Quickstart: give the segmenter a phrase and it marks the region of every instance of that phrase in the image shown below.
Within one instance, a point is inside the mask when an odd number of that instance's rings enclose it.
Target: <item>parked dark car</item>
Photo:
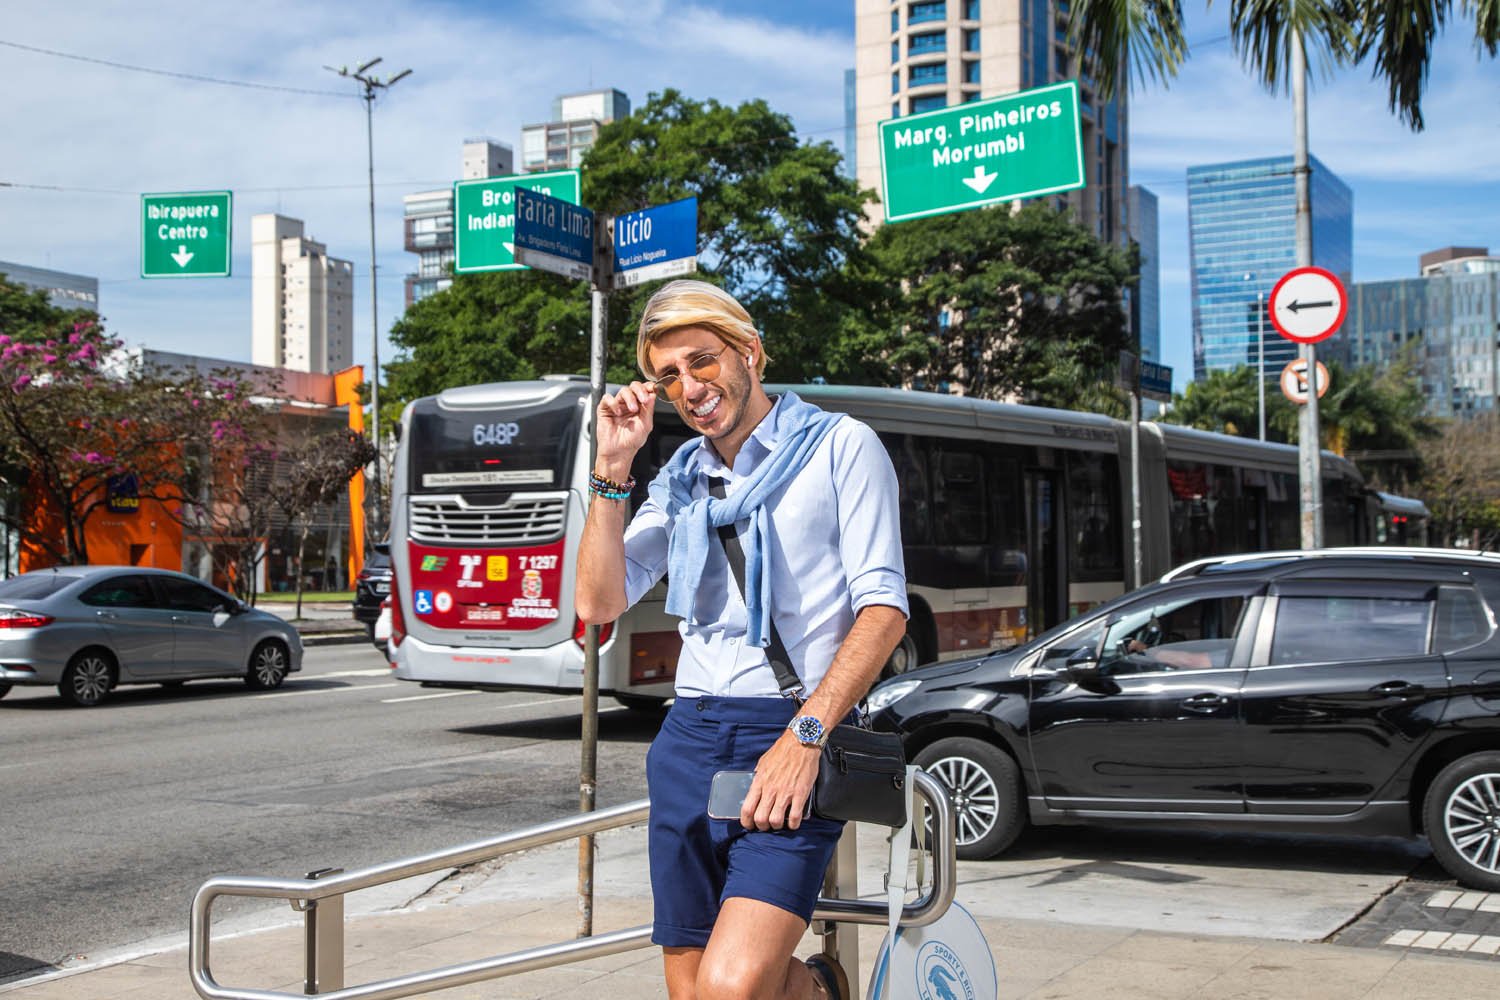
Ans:
[[[1011,845],[1026,823],[1118,825],[1155,822],[1195,828],[1413,836],[1425,833],[1441,866],[1467,887],[1500,891],[1500,562],[1496,556],[1444,550],[1332,549],[1204,559],[1095,609],[1014,650],[923,667],[878,685],[869,696],[875,727],[901,733],[909,756],[950,786],[958,813],[959,857],[990,858]]]
[[[380,616],[381,604],[389,594],[392,574],[390,556],[386,553],[373,549],[366,553],[365,563],[356,577],[355,594],[352,606],[353,617],[365,625],[373,640],[375,622]]]
[[[300,670],[303,650],[298,631],[280,617],[251,607],[210,585],[181,573],[127,566],[82,566],[33,571],[0,582],[0,698],[15,685],[55,685],[64,700],[78,707],[98,706],[119,684],[158,683],[172,687],[200,678],[241,677],[252,690],[271,690],[281,685],[287,674]]]

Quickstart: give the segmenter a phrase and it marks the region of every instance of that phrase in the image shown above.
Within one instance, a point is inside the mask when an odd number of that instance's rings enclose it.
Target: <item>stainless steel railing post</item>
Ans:
[[[343,894],[307,902],[304,911],[304,994],[317,995],[342,989],[344,985],[344,897]],[[343,872],[342,868],[325,868],[308,872],[306,878],[314,880]]]

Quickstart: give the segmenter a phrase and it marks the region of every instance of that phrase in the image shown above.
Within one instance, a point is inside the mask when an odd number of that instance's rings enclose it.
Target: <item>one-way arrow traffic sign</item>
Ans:
[[[1325,269],[1316,267],[1299,267],[1290,271],[1279,280],[1271,292],[1268,311],[1274,327],[1284,337],[1297,343],[1314,344],[1332,335],[1341,326],[1347,311],[1347,296],[1339,278]]]

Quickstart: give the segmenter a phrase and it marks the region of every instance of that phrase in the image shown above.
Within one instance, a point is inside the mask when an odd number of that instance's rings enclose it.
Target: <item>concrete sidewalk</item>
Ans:
[[[1339,1000],[1445,1000],[1492,995],[1500,989],[1500,964],[1421,952],[1157,931],[995,916],[997,895],[1006,892],[1004,879],[964,879],[977,869],[962,866],[957,898],[975,913],[994,950],[1002,997],[1039,999],[1255,998]],[[496,872],[458,874],[401,908],[346,919],[346,983],[351,986],[401,974],[429,970],[571,939],[577,926],[575,845],[570,842],[512,857]],[[185,933],[182,942],[99,966],[61,972],[0,989],[11,1000],[191,1000],[196,994],[188,981]],[[605,996],[612,1000],[665,996],[658,953],[649,949],[428,994],[443,999]],[[212,974],[221,986],[301,993],[302,935],[300,923],[213,940]],[[599,933],[650,923],[642,828],[607,833],[599,838],[594,927]],[[860,836],[861,891],[878,889],[882,854],[877,836]],[[860,929],[860,992],[868,982],[882,929]],[[816,951],[818,941],[809,934],[802,953]]]

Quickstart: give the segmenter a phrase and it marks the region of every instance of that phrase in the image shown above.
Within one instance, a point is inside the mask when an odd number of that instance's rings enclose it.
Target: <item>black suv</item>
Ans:
[[[366,553],[365,563],[356,577],[355,595],[352,606],[353,617],[366,625],[367,630],[373,638],[374,625],[380,614],[381,604],[389,594],[392,574],[390,556],[386,553],[372,549]]]
[[[1170,823],[1198,828],[1412,836],[1425,832],[1441,866],[1467,887],[1500,891],[1500,640],[1494,611],[1500,608],[1500,557],[1446,550],[1332,549],[1225,557],[1188,564],[1155,583],[1109,602],[1013,650],[924,667],[878,685],[869,696],[875,727],[900,732],[911,758],[950,785],[958,813],[959,857],[991,858],[1011,844],[1026,824]]]

